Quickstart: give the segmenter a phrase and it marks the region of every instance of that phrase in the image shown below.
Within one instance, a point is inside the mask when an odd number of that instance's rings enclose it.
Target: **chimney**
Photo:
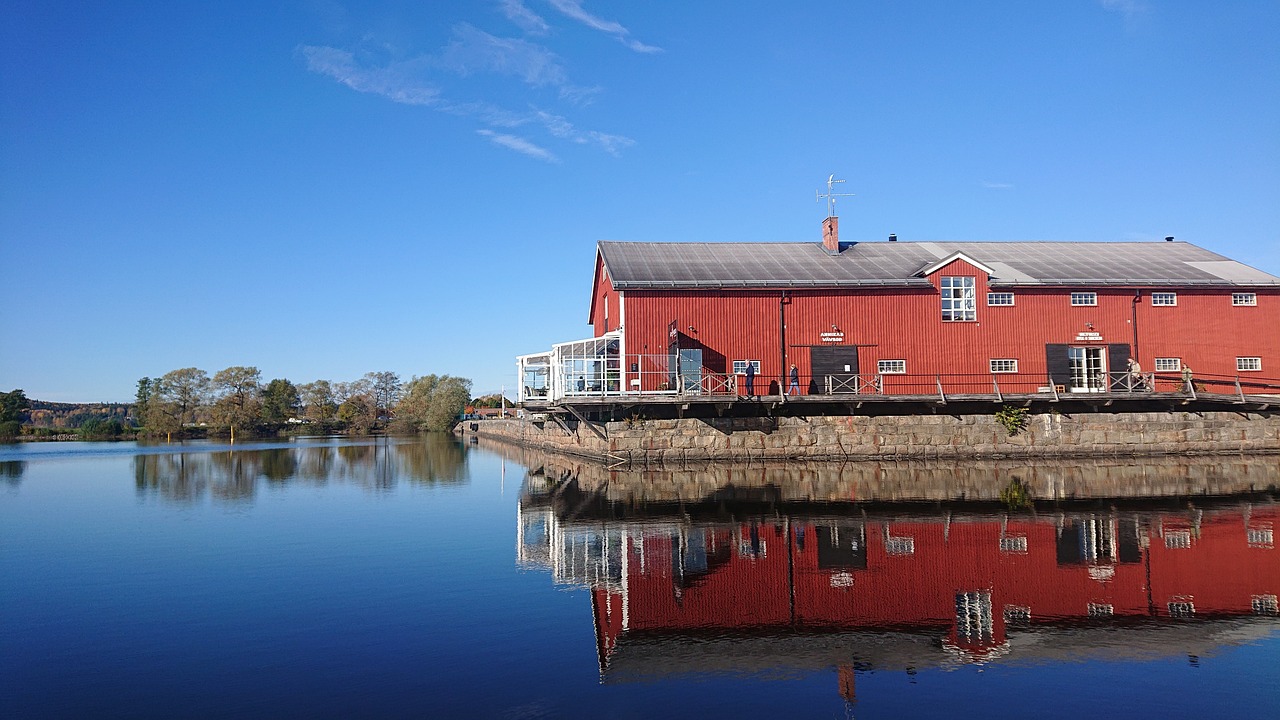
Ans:
[[[838,236],[838,218],[834,216],[829,216],[823,222],[823,245],[825,250],[830,254],[838,254],[840,250]]]
[[[896,242],[897,238],[896,234],[890,234],[888,237],[888,241],[891,242]]]
[[[1174,236],[1166,236],[1165,239],[1166,242],[1173,242],[1174,240]]]

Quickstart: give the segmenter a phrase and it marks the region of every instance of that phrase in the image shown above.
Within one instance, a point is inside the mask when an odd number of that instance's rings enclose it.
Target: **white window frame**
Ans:
[[[892,555],[914,555],[914,538],[910,536],[889,536],[885,538],[884,548],[887,554]]]
[[[1262,370],[1261,357],[1256,356],[1236,357],[1236,368],[1237,372],[1259,372]]]
[[[1280,610],[1280,604],[1275,594],[1269,594],[1265,595],[1255,595],[1251,596],[1251,608],[1253,613],[1257,615],[1276,615]]]
[[[1181,358],[1157,357],[1154,360],[1154,370],[1158,372],[1176,372],[1181,371],[1182,367]]]
[[[1016,536],[1008,536],[999,538],[999,548],[1002,553],[1017,553],[1024,554],[1028,552],[1028,538],[1024,535],[1018,535]]]
[[[748,362],[754,366],[756,375],[760,375],[761,365],[761,360],[751,360],[743,359],[741,360],[733,360],[732,365],[733,375],[745,375]]]
[[[1015,295],[1011,292],[987,292],[987,305],[990,307],[1006,307],[1015,305]],[[996,302],[992,300],[996,298],[1007,299],[1007,302]]]
[[[1006,625],[1026,625],[1030,623],[1031,619],[1031,610],[1029,606],[1006,605],[1003,609],[1003,615]]]
[[[906,374],[906,364],[905,359],[887,359],[877,361],[877,372],[880,374]]]
[[[1014,373],[1018,373],[1018,360],[1014,358],[991,358],[989,361],[989,369],[992,374]],[[997,363],[1006,363],[1011,365],[998,366]]]
[[[1168,613],[1170,617],[1189,617],[1194,616],[1196,612],[1193,597],[1189,596],[1175,596],[1167,602]]]
[[[1097,292],[1090,292],[1082,291],[1080,292],[1072,292],[1070,295],[1070,302],[1072,306],[1097,306]]]
[[[1177,293],[1173,292],[1151,292],[1151,305],[1159,307],[1177,306]]]
[[[1087,615],[1091,618],[1105,618],[1114,616],[1114,608],[1113,604],[1107,603],[1101,603],[1091,602],[1086,604]]]
[[[1232,305],[1237,307],[1248,306],[1257,306],[1257,297],[1256,293],[1248,292],[1241,292],[1239,293],[1232,293]]]
[[[940,284],[942,321],[947,322],[976,322],[976,276],[940,276]]]

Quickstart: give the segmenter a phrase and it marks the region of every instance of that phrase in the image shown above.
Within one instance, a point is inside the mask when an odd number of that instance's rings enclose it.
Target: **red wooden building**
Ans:
[[[519,358],[523,400],[559,400],[570,396],[651,393],[746,394],[746,367],[755,369],[753,394],[774,394],[789,388],[793,363],[800,395],[926,393],[945,383],[952,392],[990,392],[994,382],[1005,392],[1108,392],[1140,382],[1172,389],[1186,386],[1184,371],[1192,370],[1195,382],[1276,394],[1273,378],[1280,378],[1280,278],[1185,242],[898,242],[840,242],[836,217],[823,222],[823,243],[689,243],[599,242],[588,319],[595,337]],[[1131,374],[1130,357],[1138,361],[1145,376]]]
[[[1108,653],[1153,657],[1205,652],[1242,639],[1243,624],[1218,625],[1221,619],[1258,617],[1260,634],[1275,632],[1280,571],[1274,540],[1277,509],[1270,503],[1217,510],[1144,513],[1079,513],[1052,518],[983,516],[778,519],[692,525],[685,522],[556,526],[549,551],[561,581],[589,584],[602,673],[626,676],[719,670],[775,672],[780,668],[806,665],[814,669],[858,662],[877,669],[928,668],[963,662],[1054,660]],[[582,547],[588,552],[576,561],[564,559]]]

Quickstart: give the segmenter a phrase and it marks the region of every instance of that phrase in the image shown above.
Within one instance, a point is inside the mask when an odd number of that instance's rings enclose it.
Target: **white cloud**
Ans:
[[[579,144],[590,144],[598,146],[612,155],[618,156],[621,149],[634,145],[634,140],[624,136],[608,134],[595,131],[583,131],[576,128],[564,117],[540,110],[534,109],[534,117],[552,136],[570,141]]]
[[[602,89],[572,85],[560,57],[543,45],[523,39],[497,36],[466,23],[455,25],[451,40],[440,50],[403,59],[401,51],[380,45],[371,37],[365,37],[355,50],[324,46],[303,46],[298,49],[309,71],[324,75],[358,92],[372,94],[400,104],[430,107],[435,111],[475,121],[485,128],[476,131],[495,144],[547,162],[561,162],[555,154],[525,137],[495,130],[533,129],[555,139],[598,148],[614,156],[636,143],[626,136],[576,128],[566,117],[533,107],[523,111],[513,111],[483,99],[466,100],[456,97],[470,87],[481,87],[469,79],[482,74],[513,77],[534,90],[553,89],[561,102],[578,106],[589,104]],[[628,31],[618,23],[602,20],[582,10],[580,0],[548,0],[562,12],[594,28],[609,33],[629,47],[643,53],[657,50],[628,37]],[[545,21],[524,5],[524,0],[498,0],[503,13],[533,34],[550,28]]]
[[[1143,13],[1147,9],[1145,3],[1140,0],[1099,0],[1100,4],[1105,10],[1121,14],[1128,18]]]
[[[301,49],[310,71],[328,76],[357,91],[379,95],[395,102],[412,105],[434,106],[440,102],[439,90],[415,77],[415,63],[393,63],[383,67],[363,67],[357,62],[353,53],[335,48],[320,46],[306,46]]]
[[[619,23],[615,21],[606,20],[590,13],[583,8],[580,0],[549,0],[550,5],[562,14],[591,28],[613,36],[628,48],[640,53],[650,53],[661,52],[661,48],[645,44],[631,38],[629,30]]]
[[[557,56],[545,47],[519,39],[497,37],[464,23],[454,27],[454,38],[441,54],[440,61],[442,65],[464,76],[483,71],[518,76],[529,85],[537,87],[547,85],[562,87],[568,84],[567,75]]]
[[[548,33],[550,28],[547,22],[540,16],[523,4],[522,0],[500,0],[500,9],[508,19],[530,35],[542,36]]]
[[[530,157],[553,163],[558,163],[559,159],[549,151],[521,137],[509,134],[499,133],[485,129],[475,131],[480,135],[487,138],[495,144],[515,151]]]

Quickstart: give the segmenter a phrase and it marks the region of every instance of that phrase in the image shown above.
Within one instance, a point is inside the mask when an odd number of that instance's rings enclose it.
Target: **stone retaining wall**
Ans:
[[[625,421],[593,424],[603,438],[582,423],[570,421],[567,428],[554,421],[504,420],[466,421],[459,426],[460,432],[540,449],[615,462],[641,463],[694,462],[717,460],[971,459],[984,458],[1151,456],[1158,455],[1280,452],[1280,417],[1272,412],[1148,412],[1144,413],[1028,414],[1026,428],[1013,436],[990,415],[842,416]]]

